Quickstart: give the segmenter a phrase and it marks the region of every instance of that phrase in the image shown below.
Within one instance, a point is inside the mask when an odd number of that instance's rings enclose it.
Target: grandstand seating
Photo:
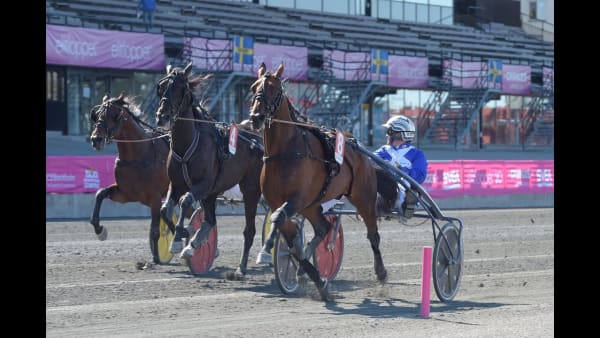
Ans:
[[[229,39],[234,35],[253,36],[257,42],[308,47],[308,55],[321,55],[323,49],[338,49],[351,52],[370,52],[371,48],[385,49],[392,55],[424,56],[429,58],[430,71],[441,69],[442,61],[449,57],[464,61],[485,61],[489,59],[502,60],[504,64],[527,65],[532,66],[532,78],[541,79],[542,67],[554,67],[554,44],[528,35],[521,29],[498,24],[483,24],[481,29],[468,26],[424,23],[359,16],[353,16],[302,9],[282,8],[260,5],[248,2],[213,0],[158,0],[151,32],[164,34],[166,48],[172,50],[182,50],[184,37],[195,37]],[[145,32],[143,21],[135,17],[137,1],[103,0],[46,0],[46,23],[53,24],[138,32]],[[438,113],[438,126],[430,131],[427,138],[446,138],[447,142],[455,141],[464,128],[456,126],[458,122],[463,125],[472,119],[474,113],[447,107]],[[446,136],[431,136],[443,129]],[[480,100],[475,97],[470,100],[481,106]],[[335,87],[343,88],[339,82]],[[553,122],[553,114],[549,117]]]
[[[292,45],[305,45],[312,49],[337,48],[352,51],[367,51],[373,48],[387,49],[393,55],[421,55],[430,57],[430,64],[440,65],[442,54],[460,55],[464,61],[494,58],[510,64],[532,64],[534,73],[541,72],[541,65],[553,66],[554,45],[531,37],[517,29],[501,25],[488,26],[485,31],[461,25],[432,24],[346,15],[308,10],[264,6],[248,2],[209,0],[198,1],[190,0],[158,0],[152,33],[163,33],[167,44],[180,44],[182,35],[212,38],[228,38],[236,34],[250,35],[265,42]],[[136,31],[145,31],[142,22],[134,16],[138,4],[134,1],[100,0],[77,0],[65,1],[47,0],[47,23]],[[68,21],[63,16],[77,17]]]

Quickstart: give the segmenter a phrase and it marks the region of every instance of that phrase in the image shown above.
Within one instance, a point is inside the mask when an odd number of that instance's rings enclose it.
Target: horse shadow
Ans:
[[[325,303],[325,308],[335,315],[346,315],[351,314],[375,318],[395,318],[399,317],[421,319],[420,314],[420,303],[400,298],[391,297],[387,299],[374,299],[366,297],[358,304],[353,305],[353,303],[334,301]],[[454,301],[447,303],[443,303],[440,301],[432,301],[431,304],[434,308],[434,313],[446,313],[463,312],[480,309],[491,308],[495,308],[512,304],[492,302],[458,301]],[[478,324],[449,320],[435,317],[434,319],[468,325],[476,325]]]

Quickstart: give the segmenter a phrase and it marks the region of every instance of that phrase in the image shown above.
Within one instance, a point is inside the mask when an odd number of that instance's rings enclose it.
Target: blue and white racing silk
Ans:
[[[412,146],[410,142],[406,142],[397,147],[393,147],[392,145],[384,145],[377,149],[374,153],[381,158],[391,163],[392,165],[401,167],[403,171],[420,184],[424,182],[427,174],[427,161],[423,152],[419,149]]]

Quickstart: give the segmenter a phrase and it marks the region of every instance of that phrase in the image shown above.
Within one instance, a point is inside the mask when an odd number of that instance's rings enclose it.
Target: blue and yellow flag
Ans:
[[[386,50],[372,49],[371,72],[375,74],[379,74],[386,75],[388,74],[388,51]]]
[[[236,64],[245,65],[253,65],[253,38],[247,37],[238,36],[234,36],[233,62]]]
[[[493,84],[499,83],[500,85],[502,82],[502,61],[500,60],[494,60],[492,59],[488,61],[488,82],[492,83]]]

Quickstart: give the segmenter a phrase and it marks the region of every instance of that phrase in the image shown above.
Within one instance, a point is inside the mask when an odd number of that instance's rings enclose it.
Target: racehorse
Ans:
[[[181,212],[187,210],[196,200],[200,200],[204,211],[204,220],[183,251],[181,238],[192,234],[191,224],[184,230],[182,218],[177,224],[171,249],[173,253],[181,251],[181,258],[192,257],[195,249],[205,242],[212,227],[216,226],[215,208],[217,196],[238,183],[242,193],[245,210],[245,220],[243,252],[236,274],[246,275],[248,255],[256,232],[255,219],[258,203],[261,197],[259,180],[262,166],[262,136],[251,131],[249,126],[236,125],[239,131],[238,135],[243,141],[238,142],[234,155],[227,149],[229,131],[224,124],[213,119],[202,106],[196,103],[193,90],[199,88],[210,76],[191,76],[192,63],[184,68],[167,66],[167,75],[157,83],[157,93],[160,100],[156,115],[157,125],[171,130],[172,141],[170,154],[168,158],[168,175],[171,181],[166,200],[161,209],[161,215],[166,222],[171,222],[166,215],[173,205],[174,201],[178,201]]]
[[[95,203],[90,222],[94,227],[94,231],[100,240],[105,240],[107,236],[107,229],[100,225],[99,217],[100,209],[103,201],[106,197],[118,203],[139,202],[151,208],[150,247],[154,263],[162,263],[159,256],[158,248],[161,199],[166,193],[169,181],[166,169],[166,162],[169,151],[169,142],[166,134],[157,130],[143,121],[133,111],[139,111],[131,99],[122,94],[115,98],[104,97],[102,104],[93,108],[90,117],[94,126],[90,139],[94,149],[101,151],[105,145],[115,141],[117,145],[118,154],[114,167],[115,183],[107,187],[99,189],[95,196]]]
[[[250,113],[250,121],[255,130],[263,130],[265,149],[265,158],[260,180],[263,195],[273,213],[271,217],[271,233],[260,253],[268,253],[273,245],[276,228],[282,233],[291,251],[298,260],[302,268],[316,285],[323,301],[329,300],[329,293],[326,280],[322,279],[319,272],[309,261],[304,252],[304,248],[299,246],[301,234],[297,232],[295,226],[290,226],[289,218],[299,213],[307,218],[313,226],[315,236],[309,244],[315,247],[325,237],[331,226],[322,213],[322,203],[345,195],[356,208],[366,225],[368,238],[374,255],[374,269],[378,279],[382,283],[386,282],[387,274],[379,247],[380,241],[377,224],[376,207],[377,184],[375,170],[367,156],[358,152],[348,142],[344,148],[343,163],[336,166],[322,139],[321,133],[317,127],[302,122],[298,119],[284,90],[281,77],[284,68],[282,63],[274,73],[267,72],[264,63],[258,68],[258,79],[252,84],[253,98]],[[344,137],[351,137],[351,133],[346,133]]]

